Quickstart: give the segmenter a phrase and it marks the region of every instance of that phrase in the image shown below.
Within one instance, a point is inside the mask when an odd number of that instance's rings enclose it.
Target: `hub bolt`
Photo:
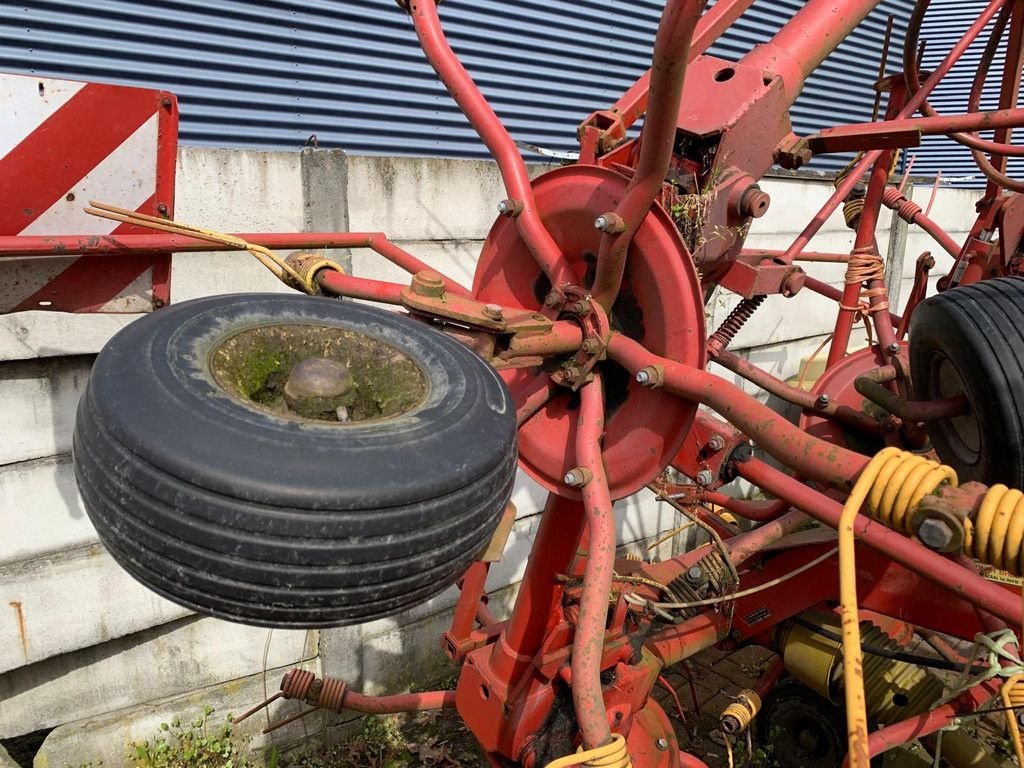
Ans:
[[[944,550],[953,541],[954,533],[947,523],[939,519],[929,518],[922,522],[917,532],[918,538],[929,548],[933,550],[940,551]]]
[[[564,301],[564,296],[561,292],[553,290],[546,295],[544,302],[545,306],[549,308],[554,308],[560,306]]]
[[[700,565],[693,565],[686,573],[685,578],[688,584],[695,587],[699,586],[705,582],[705,574]]]
[[[611,212],[600,215],[596,218],[594,224],[595,229],[608,234],[618,234],[624,232],[626,228],[624,220],[619,216]]]
[[[347,394],[355,385],[347,366],[330,358],[311,357],[301,361],[293,367],[284,386],[284,397],[288,407],[300,416],[316,419],[329,419],[337,414],[340,409],[348,404]]]
[[[593,338],[589,338],[584,340],[581,346],[582,351],[587,354],[595,354],[601,350],[601,343],[599,339]]]
[[[565,484],[571,487],[582,487],[589,483],[592,478],[592,473],[587,469],[583,467],[578,467],[569,471],[564,475],[563,480]]]

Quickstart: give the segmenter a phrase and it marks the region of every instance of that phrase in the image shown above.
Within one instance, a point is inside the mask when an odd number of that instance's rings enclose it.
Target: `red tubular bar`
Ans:
[[[345,709],[372,714],[384,714],[430,710],[455,707],[455,691],[435,691],[384,696],[369,696],[351,691],[346,691],[343,705]]]
[[[421,46],[428,60],[451,95],[479,135],[498,164],[509,198],[522,207],[516,219],[520,235],[554,287],[572,282],[573,278],[560,248],[542,223],[524,162],[513,140],[446,40],[434,0],[412,0],[408,6]]]
[[[883,194],[883,204],[893,210],[906,221],[919,227],[930,236],[948,253],[955,259],[959,258],[961,250],[960,245],[934,221],[926,216],[918,204],[906,198],[898,189],[888,186]]]
[[[987,681],[969,689],[952,701],[922,714],[881,728],[871,733],[868,739],[868,751],[871,758],[895,747],[900,746],[918,738],[932,734],[951,724],[957,717],[977,711],[984,704],[998,694],[998,685],[992,681]],[[848,765],[848,758],[843,761],[844,768]]]
[[[724,628],[717,624],[714,612],[706,612],[664,630],[649,638],[645,644],[662,662],[664,667],[670,667],[710,647],[721,640],[724,635]]]
[[[854,166],[833,194],[793,243],[779,259],[786,263],[792,263],[852,190],[860,180],[867,168],[875,162],[883,150],[875,150],[865,153],[862,159]],[[980,34],[991,19],[999,10],[1005,0],[991,0],[988,6],[916,93],[911,97],[896,118],[900,119],[912,116],[934,88],[948,73],[963,54]]]
[[[692,60],[705,52],[710,45],[716,40],[753,4],[754,0],[720,0],[701,17],[694,32],[689,52],[689,59]],[[649,68],[627,91],[613,106],[610,111],[621,114],[624,127],[628,128],[647,112],[649,96],[651,72]]]
[[[608,611],[608,598],[612,584],[616,539],[612,502],[604,467],[600,442],[604,431],[604,401],[601,378],[596,373],[594,379],[581,389],[575,448],[578,465],[591,473],[591,479],[582,488],[589,540],[579,612],[574,639],[571,664],[573,701],[585,749],[592,749],[608,744],[612,738],[603,697],[600,675]]]
[[[957,597],[997,616],[1013,626],[1020,625],[1021,611],[1020,597],[971,571],[888,528],[862,515],[858,517],[854,525],[856,538],[917,574],[954,593]],[[842,505],[796,479],[777,470],[758,460],[754,459],[737,465],[740,476],[768,492],[790,501],[794,506],[833,528],[837,528],[842,509]]]
[[[788,102],[792,103],[801,91],[805,80],[824,60],[866,17],[879,4],[880,0],[808,0],[768,43],[758,46],[741,61],[781,76]]]
[[[683,84],[689,60],[689,50],[694,31],[706,0],[668,0],[664,9],[655,42],[652,67],[650,107],[642,133],[639,158],[636,171],[614,213],[624,224],[624,231],[617,233],[606,232],[601,241],[592,292],[594,297],[606,310],[610,310],[619,292],[629,246],[663,185],[675,139]]]
[[[514,400],[516,404],[517,424],[521,426],[540,410],[560,388],[545,376],[538,376],[525,387],[514,394]]]
[[[838,302],[842,300],[842,292],[841,290],[818,279],[807,276],[804,283],[804,287],[813,292]],[[902,322],[902,316],[896,315],[890,312],[889,316],[895,328]]]
[[[794,532],[809,522],[809,518],[802,512],[793,510],[775,520],[768,522],[730,540],[726,543],[726,547],[729,551],[732,562],[737,566],[761,551],[767,546]],[[788,502],[783,502],[788,510],[790,506]]]
[[[380,302],[396,305],[400,305],[404,286],[393,283],[357,277],[327,269],[320,271],[316,277],[316,281],[325,292],[334,295]]]
[[[708,491],[701,495],[702,500],[721,507],[734,514],[753,521],[762,522],[776,520],[788,510],[791,506],[787,501],[783,500],[764,502],[751,501],[736,499],[720,492]]]
[[[867,457],[812,437],[737,387],[712,374],[655,355],[636,342],[622,335],[614,334],[608,348],[609,356],[634,374],[648,366],[660,366],[663,370],[665,389],[686,399],[709,406],[772,455],[789,466],[801,476],[848,491],[854,480],[868,463]]]
[[[81,255],[118,255],[133,256],[172,252],[216,252],[245,250],[240,247],[212,243],[208,240],[167,234],[141,235],[73,236],[0,236],[0,258]],[[436,271],[414,256],[393,243],[382,233],[333,233],[242,233],[232,235],[253,244],[276,250],[367,248],[374,251],[411,275],[425,270]],[[447,290],[462,296],[469,296],[470,291],[451,278],[442,275]]]
[[[1011,128],[1024,126],[1024,109],[1018,108],[1004,109],[958,115],[894,119],[880,122],[844,125],[828,128],[806,139],[811,142],[821,139],[827,141],[850,137],[877,141],[893,134],[910,131],[926,135],[940,135],[952,132],[990,130],[1000,128]],[[983,141],[986,151],[1005,150],[1005,146]],[[858,145],[844,145],[844,150],[868,148]],[[1024,147],[1015,147],[1021,151],[1011,154],[1024,154]]]

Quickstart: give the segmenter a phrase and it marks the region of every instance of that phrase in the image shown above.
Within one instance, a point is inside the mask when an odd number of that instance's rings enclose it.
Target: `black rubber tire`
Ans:
[[[784,678],[775,687],[765,700],[761,712],[756,721],[758,745],[769,754],[765,762],[778,768],[840,768],[847,753],[845,716],[842,709],[793,678]]]
[[[388,616],[426,600],[453,584],[489,541],[511,493],[516,468],[515,409],[505,385],[490,366],[465,347],[424,324],[394,313],[346,301],[281,294],[238,294],[183,302],[138,320],[119,332],[100,352],[78,410],[73,446],[76,477],[85,507],[104,545],[126,570],[154,592],[202,613],[257,626],[318,627],[356,624]],[[429,380],[426,399],[407,413],[387,419],[329,425],[277,417],[226,395],[213,379],[207,362],[212,350],[227,337],[254,326],[298,323],[323,325],[351,330],[390,344],[409,357]]]
[[[964,416],[929,422],[929,436],[941,460],[955,469],[961,482],[972,480],[989,484],[1003,483],[1016,488],[1024,487],[1024,278],[999,278],[959,287],[934,296],[921,303],[914,311],[910,328],[911,374],[917,398],[924,400],[942,398],[963,392],[969,402],[970,412]]]

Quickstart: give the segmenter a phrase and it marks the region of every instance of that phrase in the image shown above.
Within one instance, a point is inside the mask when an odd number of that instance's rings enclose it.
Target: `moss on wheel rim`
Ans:
[[[429,391],[428,379],[412,359],[396,348],[378,339],[340,327],[310,324],[274,324],[252,327],[233,334],[216,345],[208,356],[207,367],[217,385],[231,398],[259,411],[294,420],[343,426],[347,423],[394,418],[414,409],[424,401]],[[341,403],[346,406],[348,419],[344,424],[335,418],[310,419],[299,415],[288,408],[284,395],[284,388],[293,367],[308,358],[322,358],[338,362],[348,369],[354,384]]]

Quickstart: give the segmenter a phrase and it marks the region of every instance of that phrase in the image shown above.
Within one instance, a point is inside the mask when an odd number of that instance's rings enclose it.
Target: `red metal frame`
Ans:
[[[594,749],[622,734],[636,767],[702,765],[699,757],[680,752],[665,714],[649,697],[663,669],[715,644],[772,643],[773,629],[798,613],[837,599],[836,568],[826,557],[832,541],[799,539],[792,532],[809,517],[836,529],[845,497],[871,458],[848,445],[847,433],[913,448],[915,432],[897,417],[877,420],[849,395],[857,381],[873,380],[902,415],[942,415],[959,404],[908,402],[899,377],[909,319],[927,290],[927,261],[921,258],[913,300],[901,318],[890,310],[882,274],[868,269],[878,255],[874,233],[883,204],[928,233],[958,260],[944,287],[1017,271],[1020,261],[994,250],[983,235],[999,228],[1004,242],[1020,243],[1024,225],[1017,196],[996,194],[1018,183],[1005,177],[1005,157],[1024,153],[1006,145],[1011,129],[1024,125],[1024,111],[1016,106],[1024,32],[1024,6],[993,0],[935,70],[920,84],[913,38],[904,55],[906,74],[877,84],[890,95],[884,121],[831,128],[807,138],[793,135],[787,112],[808,76],[877,4],[877,0],[810,0],[773,40],[734,63],[703,55],[709,45],[752,4],[747,0],[720,0],[702,17],[700,0],[668,0],[655,44],[653,67],[611,109],[595,112],[580,126],[581,162],[530,181],[513,141],[446,41],[433,0],[399,0],[409,13],[425,54],[498,163],[508,196],[484,247],[472,290],[442,277],[446,295],[322,270],[316,278],[322,292],[400,305],[459,338],[497,366],[515,394],[522,465],[551,491],[511,617],[499,623],[482,602],[487,566],[477,562],[467,572],[445,648],[463,666],[453,703],[494,764],[538,766],[575,748]],[[884,617],[966,638],[999,624],[1020,627],[1021,601],[1011,590],[980,577],[972,564],[942,555],[862,514],[855,522],[862,607]],[[740,596],[698,608],[687,620],[670,624],[643,608],[715,548],[713,544],[655,564],[615,561],[614,500],[652,483],[662,492],[674,487],[680,503],[724,538],[721,554],[738,570]],[[839,304],[825,376],[811,394],[791,387],[725,349],[767,291],[793,297],[805,287]],[[888,182],[894,151],[931,134],[952,134],[971,147],[991,182],[973,231],[962,247]],[[743,249],[747,228],[771,203],[757,183],[773,165],[796,168],[820,152],[864,152],[787,250]],[[981,113],[977,86],[967,115],[936,116],[925,99],[998,13],[997,29],[1009,28],[1010,48],[998,111]],[[64,253],[133,255],[209,248],[189,238],[138,235],[103,238],[0,238],[0,256]],[[415,275],[427,267],[377,233],[247,234],[244,239],[272,248],[369,247]],[[937,728],[992,698],[995,686],[988,683],[931,712],[872,734],[871,754]],[[850,220],[856,232],[852,255],[806,251],[822,224],[866,181],[865,195]],[[708,357],[804,410],[803,430],[750,395],[704,369]],[[702,310],[704,293],[718,284],[748,301],[709,345]],[[852,276],[841,291],[805,274],[795,263],[849,262]],[[719,489],[738,475],[779,500],[765,503],[733,501]],[[685,241],[672,221],[685,219],[688,196],[710,192],[704,216]],[[943,501],[965,515],[977,511],[983,486],[946,490]],[[846,355],[853,324],[869,317],[875,340],[870,352]],[[714,503],[761,525],[743,534],[700,507]],[[658,475],[671,464],[695,482],[672,487]],[[750,456],[750,441],[785,465],[781,472]],[[569,732],[555,726],[568,696],[573,706]],[[781,589],[774,582],[805,566],[809,568]],[[647,114],[639,139],[625,132]],[[438,276],[419,274],[420,284],[440,285]],[[417,699],[447,706],[451,696]],[[996,128],[993,142],[976,137]]]

